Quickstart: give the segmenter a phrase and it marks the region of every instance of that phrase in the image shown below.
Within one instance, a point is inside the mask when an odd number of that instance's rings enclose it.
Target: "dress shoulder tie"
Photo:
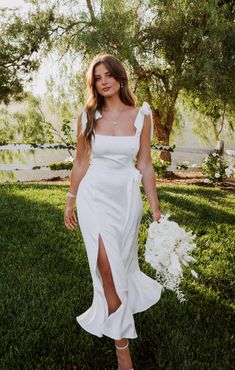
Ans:
[[[145,115],[150,115],[151,128],[150,135],[150,140],[152,140],[154,131],[153,118],[152,111],[149,104],[147,102],[143,102],[142,106],[139,108],[139,112],[136,119],[135,126],[137,130],[137,131],[140,135],[143,127]]]

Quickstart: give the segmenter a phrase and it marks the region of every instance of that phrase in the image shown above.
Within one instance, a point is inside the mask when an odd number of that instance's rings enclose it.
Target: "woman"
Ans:
[[[117,358],[119,370],[130,370],[133,366],[128,345],[128,338],[137,338],[133,314],[145,310],[154,304],[160,299],[162,286],[139,270],[138,257],[138,231],[140,222],[143,215],[143,205],[139,186],[142,180],[143,186],[151,208],[153,220],[158,221],[161,215],[158,203],[154,172],[151,160],[150,142],[153,132],[153,127],[151,111],[148,104],[144,103],[140,109],[135,108],[135,99],[128,86],[128,81],[126,71],[119,60],[110,54],[96,56],[92,62],[87,74],[88,96],[85,108],[78,121],[77,142],[77,151],[72,170],[69,190],[64,215],[65,224],[68,229],[73,229],[79,223],[85,244],[93,283],[94,295],[91,307],[84,313],[77,317],[78,323],[87,331],[99,337],[105,335],[115,340]],[[75,199],[78,221],[74,211]]]

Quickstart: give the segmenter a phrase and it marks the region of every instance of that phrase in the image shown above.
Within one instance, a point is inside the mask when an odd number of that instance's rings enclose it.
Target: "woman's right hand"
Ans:
[[[67,229],[68,228],[69,230],[73,230],[78,224],[77,218],[75,212],[74,206],[75,200],[70,198],[68,198],[66,204],[64,211],[64,223]]]
[[[161,217],[161,212],[159,208],[157,208],[152,212],[152,217],[154,222],[155,221],[159,222],[159,221]]]

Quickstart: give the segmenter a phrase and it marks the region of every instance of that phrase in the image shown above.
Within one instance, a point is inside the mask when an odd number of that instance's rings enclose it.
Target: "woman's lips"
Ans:
[[[111,88],[110,87],[106,87],[101,90],[103,91],[107,91]]]

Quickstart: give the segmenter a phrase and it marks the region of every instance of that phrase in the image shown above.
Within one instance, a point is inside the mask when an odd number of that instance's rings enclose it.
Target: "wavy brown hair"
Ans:
[[[86,127],[84,131],[84,135],[87,149],[89,152],[91,149],[91,144],[92,136],[94,136],[94,129],[96,124],[95,115],[97,109],[101,114],[104,103],[104,97],[99,94],[96,89],[95,85],[94,70],[96,66],[103,63],[111,74],[118,82],[124,86],[120,88],[119,93],[120,100],[125,104],[131,106],[136,106],[136,99],[134,95],[131,91],[128,85],[128,80],[126,71],[120,60],[113,56],[109,54],[102,54],[94,57],[90,64],[87,74],[87,88],[88,96],[87,100],[85,104],[85,110],[87,114],[87,119],[88,119]]]

